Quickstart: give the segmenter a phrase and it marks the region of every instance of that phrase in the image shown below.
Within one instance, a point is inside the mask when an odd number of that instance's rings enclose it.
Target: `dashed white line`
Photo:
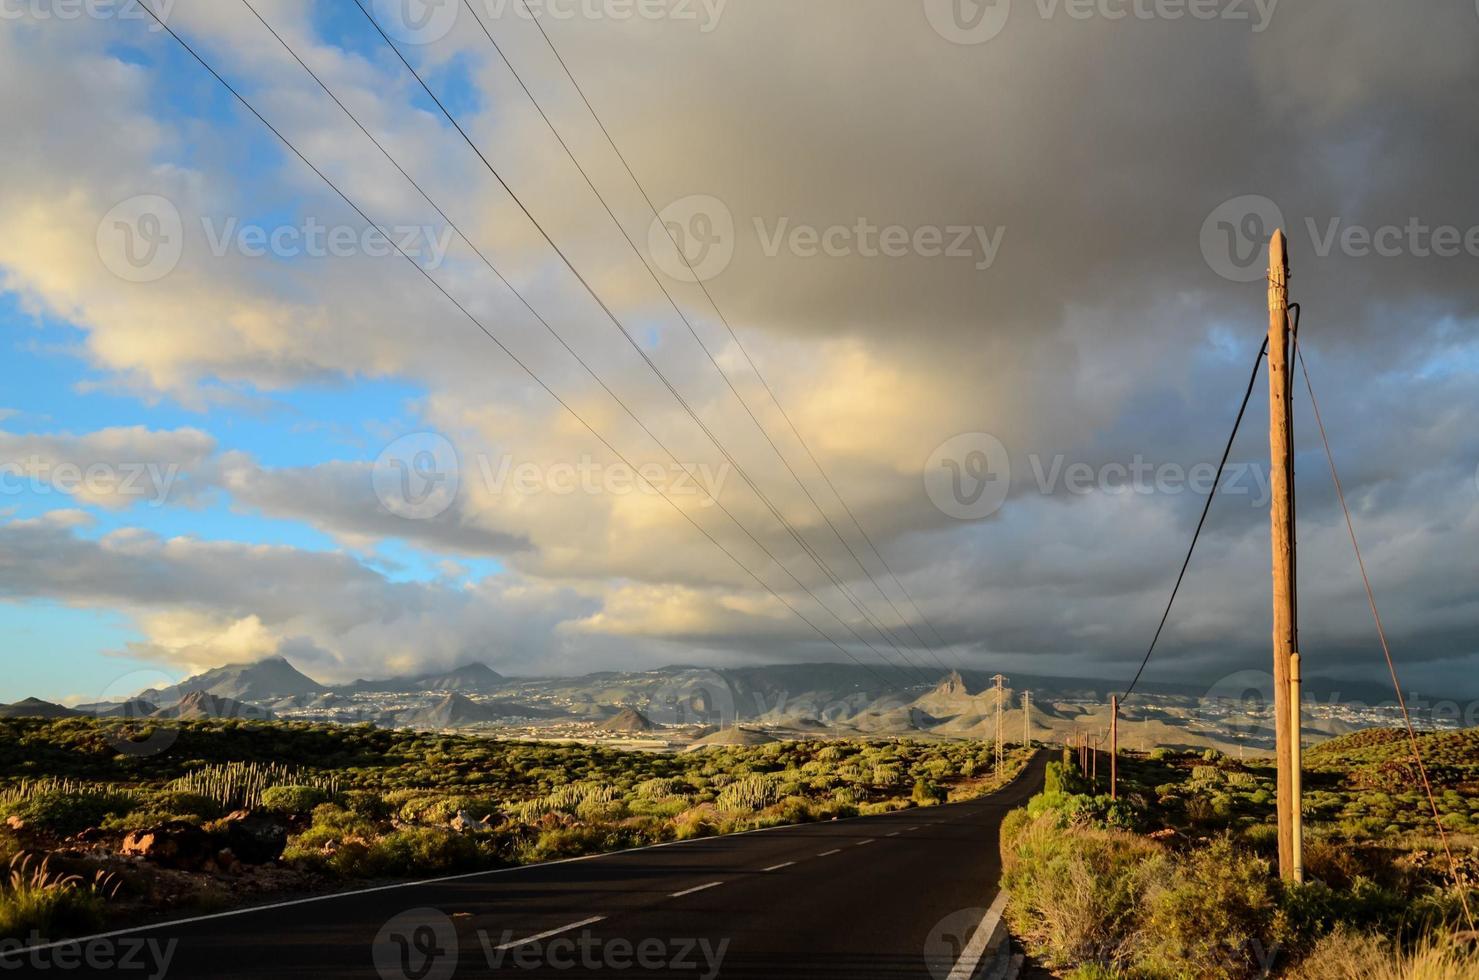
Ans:
[[[783,869],[792,866],[797,862],[792,861],[788,861],[768,867],[763,869],[764,872],[771,872]]]
[[[819,853],[818,856],[822,857],[834,855],[840,853],[841,849],[840,848]]]
[[[670,897],[675,898],[686,896],[721,885],[724,882],[718,881],[714,881],[678,892],[670,894]]]
[[[854,843],[854,846],[861,846],[875,842],[875,839],[865,839]]]
[[[562,933],[587,926],[603,920],[606,916],[595,916],[571,924],[497,946],[494,951],[504,951],[546,939]]]
[[[901,833],[896,831],[888,834],[886,836],[891,838],[899,836]]]

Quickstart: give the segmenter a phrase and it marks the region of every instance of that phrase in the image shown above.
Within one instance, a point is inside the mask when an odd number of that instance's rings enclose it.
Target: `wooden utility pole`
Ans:
[[[1091,760],[1091,778],[1094,789],[1097,790],[1098,785],[1097,778],[1097,765],[1099,753],[1099,747],[1100,736],[1096,734],[1092,737],[1092,741],[1090,750]]]
[[[1292,834],[1292,878],[1297,882],[1304,882],[1304,865],[1302,831],[1302,773],[1301,660],[1299,652],[1294,652],[1290,659],[1290,701],[1292,738],[1291,749],[1291,768],[1293,808],[1291,814],[1293,827]]]
[[[1280,876],[1295,880],[1295,810],[1298,805],[1295,794],[1293,714],[1290,705],[1291,658],[1295,651],[1294,526],[1292,472],[1292,430],[1287,243],[1283,230],[1276,230],[1269,245],[1268,301],[1269,317],[1268,342],[1270,412],[1270,472],[1273,627],[1272,633],[1277,777],[1277,815]]]
[[[1110,766],[1110,794],[1111,800],[1117,799],[1117,774],[1119,698],[1117,694],[1111,696],[1111,713],[1110,736],[1111,745]]]

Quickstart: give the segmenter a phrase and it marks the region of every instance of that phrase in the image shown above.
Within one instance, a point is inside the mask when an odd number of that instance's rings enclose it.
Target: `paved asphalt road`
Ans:
[[[466,977],[541,978],[583,976],[827,980],[909,979],[946,980],[995,897],[999,868],[998,831],[1003,814],[1040,788],[1046,757],[1040,753],[1023,777],[991,798],[968,803],[712,839],[265,908],[115,936],[91,952],[70,946],[73,955],[93,962],[63,970],[50,960],[0,962],[0,976],[44,975],[178,978],[362,978],[366,980],[443,980]],[[103,969],[101,955],[138,960]],[[163,971],[161,950],[173,952]],[[61,961],[67,949],[46,951]]]

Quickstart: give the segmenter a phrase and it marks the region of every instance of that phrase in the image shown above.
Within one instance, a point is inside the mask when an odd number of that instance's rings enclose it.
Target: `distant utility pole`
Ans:
[[[1303,879],[1296,842],[1299,802],[1296,797],[1296,709],[1291,707],[1291,665],[1297,649],[1294,520],[1292,392],[1291,381],[1287,241],[1282,229],[1274,231],[1269,248],[1268,297],[1269,320],[1268,341],[1270,416],[1270,463],[1274,697],[1277,775],[1277,816],[1279,867],[1282,878],[1298,881]]]
[[[1022,695],[1022,701],[1024,716],[1024,747],[1030,750],[1032,746],[1031,729],[1031,719],[1030,715],[1031,707],[1031,691],[1024,691]]]
[[[1118,735],[1119,701],[1117,693],[1111,696],[1111,712],[1110,735],[1111,746],[1110,765],[1110,794],[1111,800],[1117,799],[1117,779]]]
[[[993,676],[996,706],[995,731],[995,767],[998,774],[1002,772],[1004,767],[1004,708],[1006,693],[1004,685],[1007,679],[1004,675],[999,673]]]

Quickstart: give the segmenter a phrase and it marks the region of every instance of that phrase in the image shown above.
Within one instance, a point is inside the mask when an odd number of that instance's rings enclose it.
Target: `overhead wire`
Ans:
[[[802,536],[723,443],[637,340],[563,249],[491,162],[470,135],[361,0],[353,0],[363,15],[456,131],[583,288],[652,372],[792,539],[861,614],[863,618],[924,681],[929,679],[865,607],[820,553]]]
[[[542,389],[573,417],[609,451],[637,474],[637,479],[659,496],[754,581],[784,605],[822,639],[869,672],[883,685],[890,683],[835,639],[820,628],[698,523],[663,490],[645,479],[637,467],[491,331],[416,260],[329,177],[313,163],[206,59],[146,3],[140,3],[141,8],[197,62],[302,162],[330,187],[357,215],[386,239],[394,249]]]
[[[943,670],[948,668],[887,593],[803,481],[706,342],[629,233],[523,77],[470,0],[462,0],[466,9],[586,182],[708,360],[802,492],[848,554],[920,646],[928,652]],[[808,456],[886,570],[893,574],[796,428],[712,296],[703,277],[699,276],[688,256],[664,221],[649,195],[535,13],[524,0],[519,0],[633,183],[642,196],[656,223],[662,227],[694,281],[700,286],[709,303]],[[925,619],[916,605],[916,614]],[[903,588],[895,576],[895,584]]]
[[[281,45],[436,212],[452,231],[461,239],[537,321],[576,361],[659,448],[673,465],[681,466],[673,452],[572,346],[504,275],[488,257],[385,147],[271,24],[261,14],[249,0],[243,0],[244,4]],[[742,523],[715,493],[699,485],[707,498],[797,586],[809,595],[855,639],[876,654],[886,657],[839,616],[814,592],[794,575],[779,558]]]
[[[1354,527],[1352,518],[1314,391],[1307,363],[1296,339],[1295,350],[1306,385],[1338,499],[1340,504],[1369,607],[1373,617],[1383,655],[1392,681],[1413,756],[1449,866],[1450,873],[1470,930],[1475,930],[1475,920],[1468,901],[1468,889],[1461,876],[1435,796],[1405,696],[1400,683],[1389,643]]]
[[[1152,639],[1131,683],[1118,700],[1122,706],[1134,692],[1163,632],[1205,525],[1252,394],[1262,362],[1268,351],[1268,341],[1265,339],[1253,366],[1247,387],[1220,460],[1215,479],[1208,494],[1189,546],[1172,590]]]

